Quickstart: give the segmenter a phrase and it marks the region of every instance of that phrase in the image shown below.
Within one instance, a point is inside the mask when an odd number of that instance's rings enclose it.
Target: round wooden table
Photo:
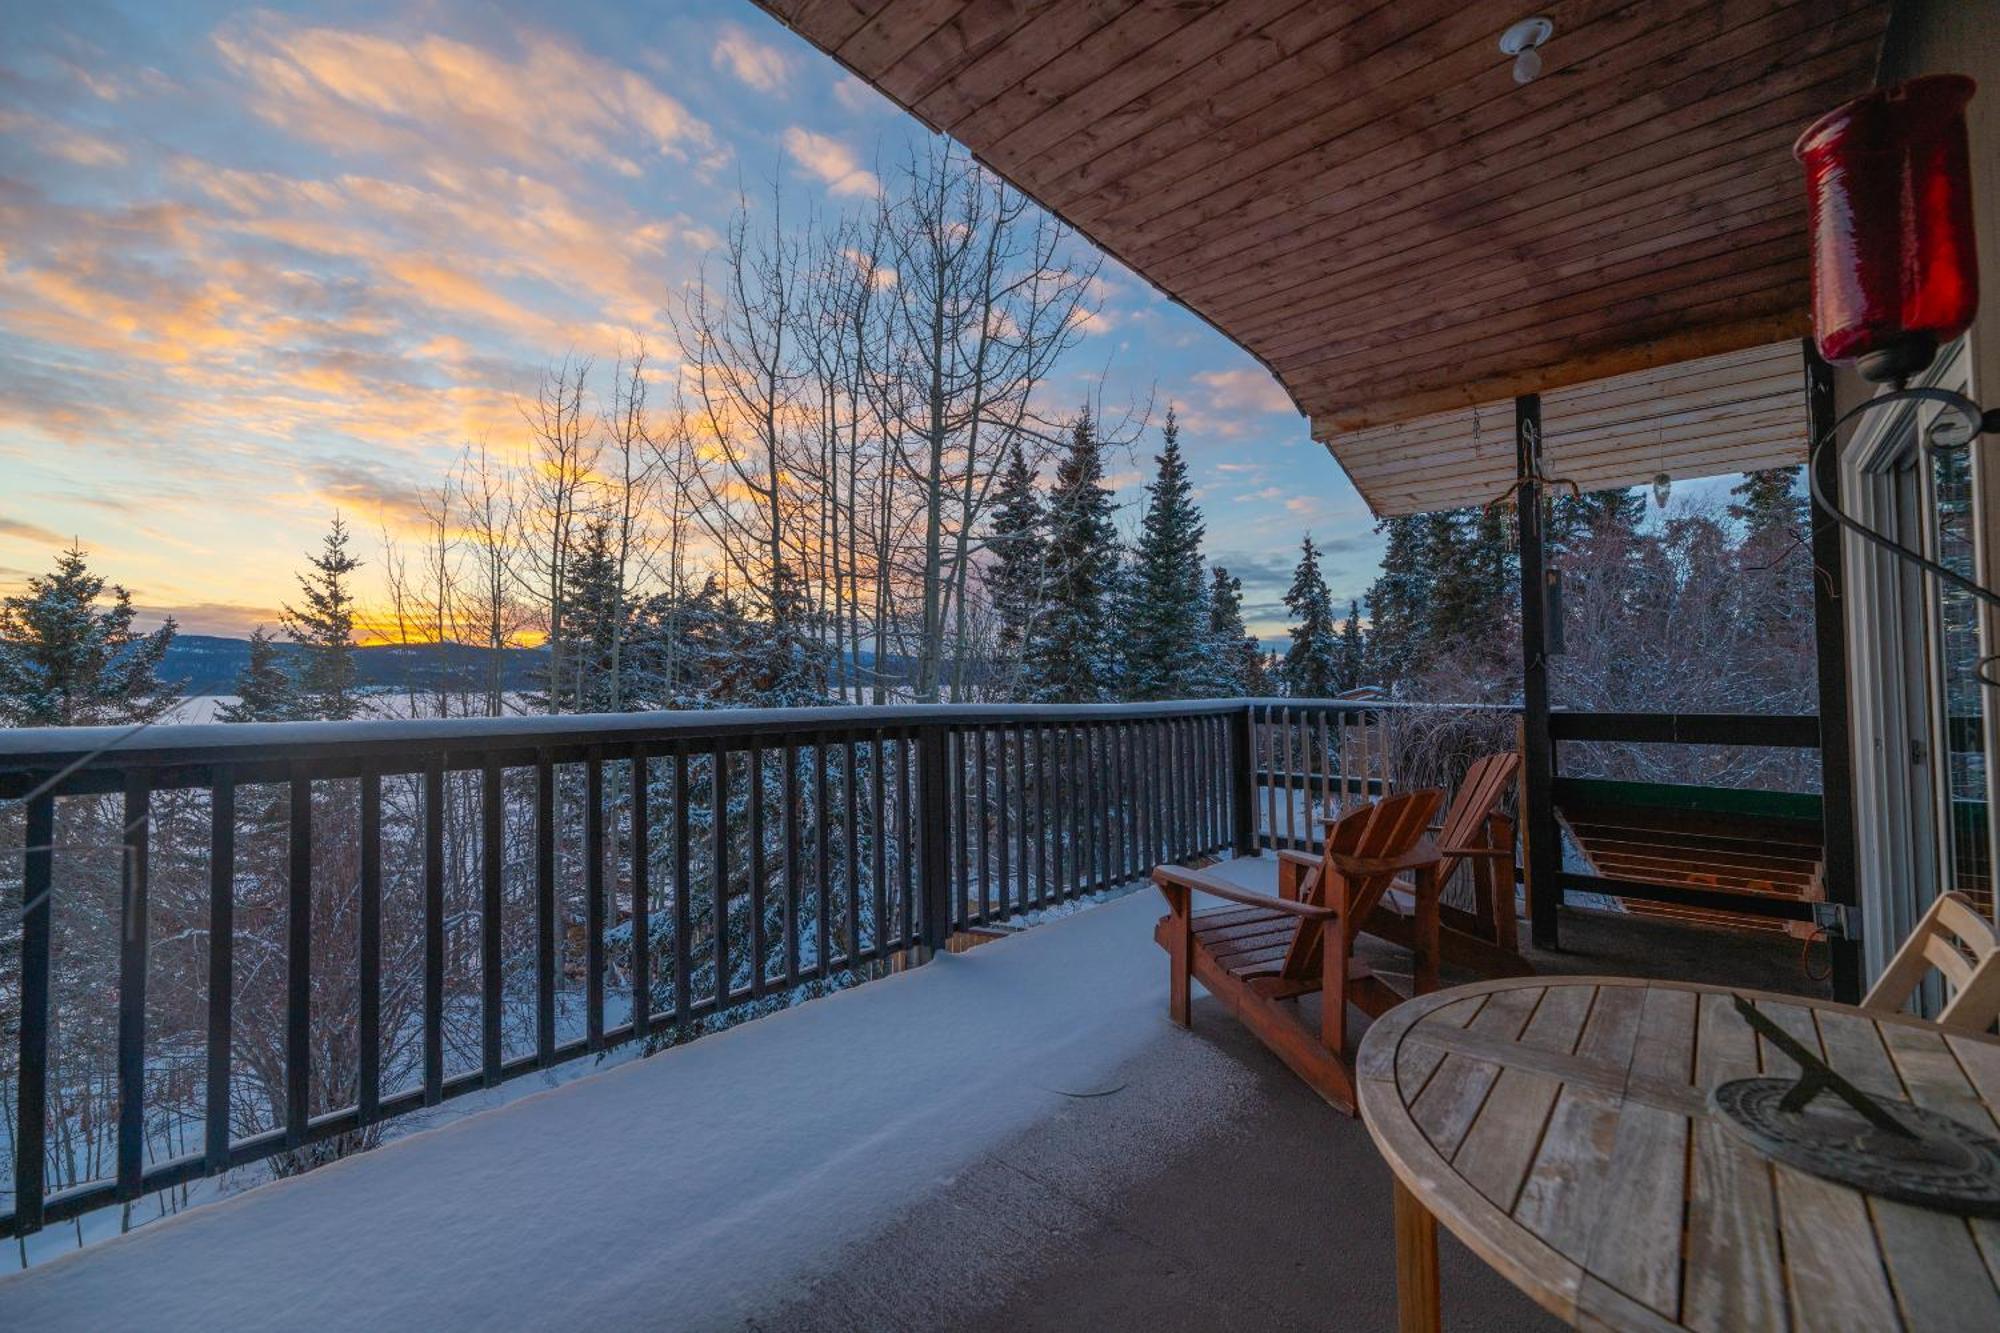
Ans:
[[[1358,1052],[1359,1112],[1395,1174],[1401,1328],[1439,1328],[1435,1220],[1553,1314],[1581,1328],[2000,1330],[2000,1221],[1972,1220],[1878,1198],[1767,1161],[1710,1115],[1706,1095],[1719,1081],[1761,1074],[1795,1076],[1798,1067],[1735,1014],[1726,989],[1633,978],[1510,978],[1422,995],[1385,1015],[1367,1033]],[[1864,1092],[1908,1099],[1993,1134],[2000,1101],[2000,1039],[1947,1033],[1923,1021],[1764,992],[1737,991]]]

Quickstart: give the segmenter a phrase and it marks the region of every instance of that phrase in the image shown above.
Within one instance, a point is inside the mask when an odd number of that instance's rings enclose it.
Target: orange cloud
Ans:
[[[512,56],[432,34],[412,39],[325,27],[303,26],[276,15],[263,14],[217,33],[214,44],[226,63],[250,82],[252,110],[287,132],[346,154],[370,152],[412,161],[441,163],[494,157],[534,169],[564,171],[577,161],[607,166],[625,176],[639,175],[644,155],[684,161],[714,153],[711,128],[636,72],[595,58],[556,37],[528,29],[516,32]]]

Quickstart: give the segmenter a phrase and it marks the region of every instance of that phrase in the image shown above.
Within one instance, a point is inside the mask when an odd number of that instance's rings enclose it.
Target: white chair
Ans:
[[[1862,1002],[1863,1009],[1894,1013],[1902,1010],[1932,967],[1943,975],[1951,994],[1936,1023],[1959,1031],[1984,1032],[2000,1018],[2000,930],[1979,915],[1964,895],[1953,891],[1937,897]]]

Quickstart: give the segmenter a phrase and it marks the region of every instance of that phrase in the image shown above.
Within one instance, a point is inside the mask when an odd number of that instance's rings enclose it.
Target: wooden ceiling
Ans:
[[[759,0],[767,9],[1253,353],[1274,372],[1337,455],[1346,432],[1793,337],[1807,326],[1804,207],[1790,142],[1812,117],[1871,85],[1889,0],[1040,0]],[[1496,39],[1512,21],[1538,12],[1556,23],[1540,79],[1519,87]]]
[[[1802,344],[1795,341],[1701,358],[1555,389],[1542,396],[1544,473],[1555,480],[1573,482],[1583,491],[1648,485],[1663,470],[1677,481],[1800,464],[1806,460],[1807,430]],[[1399,515],[1485,503],[1508,492],[1516,477],[1513,400],[1508,398],[1345,434],[1333,441],[1336,457],[1377,515]]]

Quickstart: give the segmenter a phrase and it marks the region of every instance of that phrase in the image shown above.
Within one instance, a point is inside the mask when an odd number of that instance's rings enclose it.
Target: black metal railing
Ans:
[[[1255,845],[1249,708],[1242,700],[1154,705],[757,710],[606,716],[0,732],[0,795],[21,855],[19,928],[0,989],[16,1011],[13,1202],[0,1234],[18,1234],[270,1156],[290,1170],[393,1117],[640,1037],[668,1039],[810,985],[835,985],[943,947],[953,931],[1003,920],[1141,876],[1154,864]]]
[[[1088,706],[921,706],[0,732],[0,840],[18,849],[19,912],[0,932],[0,1018],[12,1034],[11,1205],[0,1213],[0,1235],[16,1235],[269,1157],[284,1171],[369,1141],[390,1118],[637,1039],[668,1043],[796,997],[929,957],[959,931],[993,925],[1141,877],[1156,863],[1318,845],[1319,817],[1404,785],[1450,787],[1472,757],[1516,743],[1514,709],[1283,699]],[[1557,715],[1558,737],[1808,744],[1807,721]],[[1650,895],[1657,889],[1561,876],[1560,884]]]

